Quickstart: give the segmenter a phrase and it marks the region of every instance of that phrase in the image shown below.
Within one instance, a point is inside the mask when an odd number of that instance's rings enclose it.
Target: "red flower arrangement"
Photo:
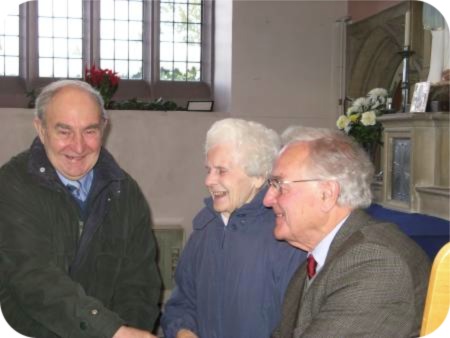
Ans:
[[[94,64],[90,68],[86,67],[84,80],[100,92],[104,100],[105,108],[109,107],[112,97],[117,90],[120,79],[117,75],[117,73],[109,69],[105,69],[97,68]]]

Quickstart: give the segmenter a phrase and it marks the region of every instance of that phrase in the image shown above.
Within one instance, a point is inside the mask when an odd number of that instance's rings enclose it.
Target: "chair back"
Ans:
[[[443,322],[446,317],[450,307],[450,241],[440,249],[433,262],[429,282],[421,330],[421,336],[429,334],[438,328]]]

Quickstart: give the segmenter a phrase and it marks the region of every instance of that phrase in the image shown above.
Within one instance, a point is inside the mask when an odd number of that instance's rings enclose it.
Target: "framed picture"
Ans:
[[[210,101],[206,100],[207,101],[188,101],[187,108],[188,111],[212,111],[214,101]]]
[[[411,113],[420,112],[425,112],[426,110],[427,103],[430,90],[430,82],[419,82],[415,84],[415,86],[413,96],[411,102],[410,111]]]

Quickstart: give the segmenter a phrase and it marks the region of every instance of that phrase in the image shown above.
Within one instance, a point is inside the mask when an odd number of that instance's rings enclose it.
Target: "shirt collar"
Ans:
[[[308,256],[312,254],[314,258],[317,263],[316,272],[320,271],[324,264],[331,244],[334,238],[346,220],[347,220],[348,216],[346,216],[331,232],[326,235],[326,237],[321,240],[318,245],[314,248],[312,252],[308,253]]]
[[[68,179],[61,174],[57,169],[56,172],[61,181],[65,186],[69,184],[78,187],[80,190],[80,199],[84,201],[86,199],[92,185],[93,178],[94,174],[94,170],[92,168],[88,173],[81,178],[77,180],[72,180]]]

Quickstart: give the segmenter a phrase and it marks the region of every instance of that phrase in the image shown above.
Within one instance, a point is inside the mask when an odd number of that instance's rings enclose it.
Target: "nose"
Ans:
[[[275,203],[276,202],[276,198],[278,195],[278,193],[276,189],[271,186],[269,186],[269,188],[266,193],[264,197],[263,202],[264,206],[268,207],[272,207]]]
[[[204,182],[207,187],[211,186],[217,182],[217,176],[215,175],[213,170],[212,170],[206,174],[205,180]]]
[[[83,153],[85,146],[86,143],[85,142],[84,137],[82,133],[74,133],[73,139],[72,142],[72,147],[75,152],[79,154]]]

